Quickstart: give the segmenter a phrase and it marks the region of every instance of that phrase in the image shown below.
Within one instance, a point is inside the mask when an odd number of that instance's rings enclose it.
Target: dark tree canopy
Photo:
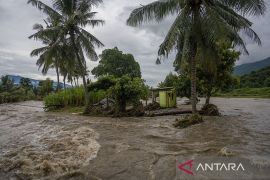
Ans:
[[[110,75],[117,77],[122,77],[123,75],[127,75],[133,78],[135,77],[139,77],[140,79],[141,75],[140,66],[138,62],[136,62],[132,54],[125,54],[121,51],[119,51],[117,47],[116,47],[112,49],[108,49],[104,50],[100,56],[101,58],[99,65],[92,70],[92,74],[96,76],[97,77],[103,76]]]
[[[267,67],[256,71],[253,71],[249,74],[244,75],[240,77],[240,87],[243,88],[249,87],[250,88],[268,87],[270,87],[270,66]]]
[[[115,83],[116,80],[111,76],[102,76],[104,77],[97,78],[99,79],[95,82],[90,83],[88,86],[89,91],[98,90],[107,90],[111,87],[115,85],[116,81]]]

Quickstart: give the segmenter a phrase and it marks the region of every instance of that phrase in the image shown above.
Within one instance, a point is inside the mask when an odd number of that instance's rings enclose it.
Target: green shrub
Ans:
[[[24,88],[16,88],[12,89],[12,91],[6,92],[4,92],[0,93],[0,104],[5,103],[19,102],[22,101],[31,100],[35,99],[35,96],[32,90],[27,91],[27,93],[24,92],[26,92]]]
[[[56,93],[53,93],[45,97],[44,100],[45,109],[49,111],[65,107],[76,107],[83,106],[85,105],[84,96],[84,88],[82,87],[74,87],[76,88],[72,88],[60,91]],[[105,91],[91,91],[90,94],[90,103],[92,104],[96,103],[102,99],[106,97]]]

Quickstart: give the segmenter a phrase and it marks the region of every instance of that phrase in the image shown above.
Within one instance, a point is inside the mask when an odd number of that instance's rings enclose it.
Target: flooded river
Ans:
[[[213,98],[213,103],[220,107],[222,117],[204,117],[204,122],[184,129],[176,129],[172,125],[177,116],[147,117],[133,118],[118,118],[90,117],[61,113],[47,113],[43,111],[41,102],[28,102],[0,105],[0,179],[97,179],[135,179],[141,180],[148,179],[177,179],[180,173],[177,169],[178,161],[182,158],[219,156],[224,148],[230,156],[238,158],[245,158],[258,165],[270,165],[270,99]],[[269,179],[268,174],[261,174],[265,179]],[[219,178],[226,179],[225,175]]]

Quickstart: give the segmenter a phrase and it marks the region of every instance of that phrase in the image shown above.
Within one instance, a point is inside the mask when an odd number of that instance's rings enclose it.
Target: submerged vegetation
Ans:
[[[177,119],[175,119],[174,127],[179,128],[185,128],[192,125],[198,124],[203,122],[203,118],[200,115],[196,114],[192,114],[190,115],[186,115],[181,117]]]

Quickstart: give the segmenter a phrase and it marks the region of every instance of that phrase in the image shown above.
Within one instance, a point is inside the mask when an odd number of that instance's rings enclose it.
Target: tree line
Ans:
[[[30,79],[28,78],[21,78],[19,84],[15,84],[13,80],[7,74],[6,76],[2,76],[0,82],[0,104],[3,103],[16,102],[28,100],[39,100],[46,96],[55,91],[55,90],[53,86],[53,81],[49,79],[39,81],[39,84],[37,86],[33,86]]]
[[[245,74],[247,75],[240,76],[240,87],[243,88],[257,88],[270,87],[270,66],[269,66],[262,69],[255,71],[253,71],[249,74]]]

